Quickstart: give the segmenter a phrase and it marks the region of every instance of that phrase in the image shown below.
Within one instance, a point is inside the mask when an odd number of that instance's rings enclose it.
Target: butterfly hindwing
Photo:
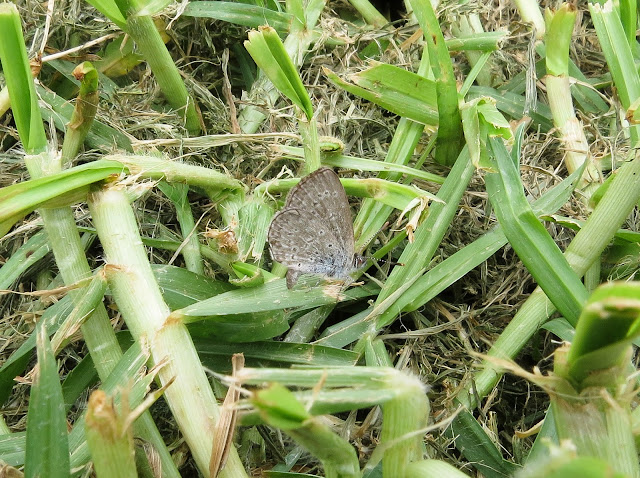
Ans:
[[[333,271],[344,267],[347,259],[338,240],[328,226],[315,218],[306,217],[305,212],[298,209],[289,208],[281,211],[274,217],[269,232],[269,241],[272,258],[292,269],[305,273],[313,273],[333,275]]]

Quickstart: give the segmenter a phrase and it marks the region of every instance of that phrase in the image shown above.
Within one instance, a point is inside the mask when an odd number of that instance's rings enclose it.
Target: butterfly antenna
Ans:
[[[387,260],[381,258],[377,258],[373,256],[364,256],[363,258],[367,261],[371,260],[372,261],[379,264],[379,263],[383,263],[388,264],[394,266],[394,265],[401,266],[405,266],[405,264],[400,262],[393,261]]]
[[[381,262],[384,263],[394,266],[405,266],[405,264],[400,262],[393,261],[382,259],[378,259],[374,257],[371,258],[379,263]]]

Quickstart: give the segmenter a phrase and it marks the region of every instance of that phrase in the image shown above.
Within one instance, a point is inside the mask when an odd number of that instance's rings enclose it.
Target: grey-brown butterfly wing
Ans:
[[[285,207],[275,215],[270,226],[268,237],[272,258],[288,267],[287,284],[290,289],[300,274],[318,274],[330,277],[344,278],[354,269],[354,241],[350,210],[346,194],[337,176],[331,169],[321,168],[301,180],[299,184],[290,191]]]
[[[275,216],[270,227],[268,239],[272,258],[288,267],[288,287],[293,286],[299,274],[316,274],[325,276],[342,278],[352,269],[353,255],[348,256],[341,247],[340,242],[335,236],[327,225],[316,217],[308,217],[305,210],[289,208],[281,211]]]
[[[340,243],[343,251],[352,257],[354,253],[354,238],[352,218],[347,196],[337,174],[330,168],[322,167],[302,179],[290,192],[287,198],[285,208],[291,207],[303,210],[311,217],[319,221],[324,222],[335,237]]]

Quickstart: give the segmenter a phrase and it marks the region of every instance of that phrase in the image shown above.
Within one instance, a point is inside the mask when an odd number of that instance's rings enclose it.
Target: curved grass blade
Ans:
[[[69,204],[79,200],[88,193],[88,185],[107,178],[112,175],[118,175],[124,171],[123,165],[113,161],[99,160],[69,169],[59,173],[19,183],[0,189],[0,236],[5,235],[17,221],[37,208],[45,204],[51,208],[65,203]]]
[[[286,285],[286,281],[282,279],[272,281],[261,286],[248,289],[240,289],[224,293],[210,299],[198,302],[179,310],[172,312],[171,317],[187,323],[193,322],[209,317],[274,310],[296,307],[300,307],[306,309],[322,305],[361,298],[377,294],[377,287],[365,286],[351,289],[337,294],[334,288],[324,287],[305,287],[289,290]]]
[[[563,254],[533,212],[525,196],[518,172],[502,140],[490,138],[489,143],[492,163],[496,172],[488,173],[485,178],[489,197],[505,234],[518,256],[560,312],[575,326],[583,305],[587,301],[588,293],[577,274],[572,270]]]
[[[256,28],[262,25],[269,25],[279,32],[282,33],[288,32],[293,19],[293,15],[283,12],[279,12],[266,8],[254,5],[233,2],[215,1],[201,1],[189,3],[185,9],[182,15],[200,18],[211,18],[249,27]]]
[[[0,56],[4,77],[10,96],[16,125],[25,150],[29,154],[38,154],[46,150],[47,142],[34,85],[21,26],[21,20],[16,6],[12,3],[2,3],[0,7]]]

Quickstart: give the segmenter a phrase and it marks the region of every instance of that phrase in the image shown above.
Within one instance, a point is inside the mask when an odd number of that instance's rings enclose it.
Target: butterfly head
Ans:
[[[357,270],[361,268],[367,263],[368,259],[367,257],[358,254],[354,254],[353,261],[353,270]]]

